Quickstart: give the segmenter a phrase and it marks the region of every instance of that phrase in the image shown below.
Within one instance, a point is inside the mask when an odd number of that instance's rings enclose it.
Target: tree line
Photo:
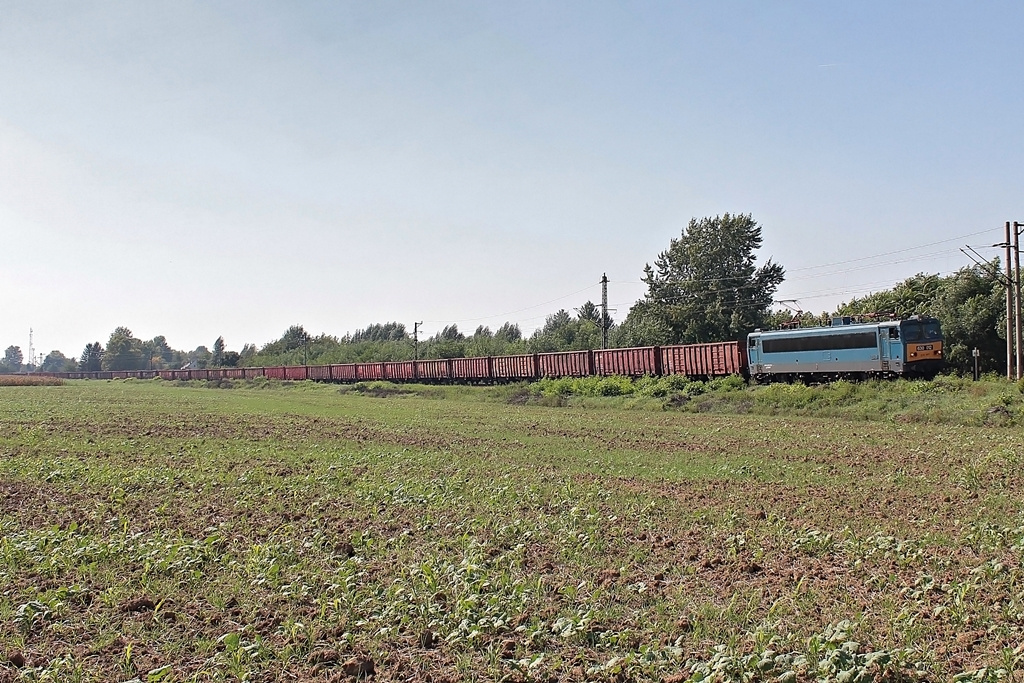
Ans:
[[[226,351],[223,337],[218,338],[210,349],[202,345],[191,351],[172,350],[163,336],[141,341],[126,327],[115,328],[105,347],[98,342],[87,344],[80,358],[67,358],[57,350],[50,353],[38,369],[45,371],[94,370],[139,370],[189,367],[262,366],[397,361],[418,358],[448,358],[596,349],[602,346],[603,326],[607,326],[610,347],[624,347],[740,340],[756,328],[773,329],[783,326],[826,324],[835,315],[871,315],[884,318],[918,314],[936,316],[943,324],[949,365],[957,372],[968,372],[973,365],[972,350],[978,348],[985,371],[1005,372],[1005,315],[998,261],[964,268],[951,275],[918,274],[888,289],[843,303],[834,311],[816,315],[773,309],[775,292],[785,277],[785,268],[769,259],[758,265],[757,253],[763,245],[762,227],[748,214],[728,214],[692,220],[644,270],[645,297],[632,306],[622,323],[603,318],[599,307],[590,301],[571,311],[562,309],[547,316],[542,327],[525,337],[517,323],[507,322],[494,330],[482,325],[467,335],[454,323],[418,341],[402,322],[377,323],[340,337],[328,334],[310,335],[301,324],[289,327],[280,338],[258,347],[248,343],[239,351]],[[0,364],[0,373],[35,369],[24,365],[20,347],[10,346]]]
[[[150,370],[236,366],[246,357],[256,353],[255,345],[247,345],[239,352],[226,350],[223,337],[218,337],[211,349],[202,345],[191,351],[172,349],[163,335],[147,340],[136,338],[130,329],[122,326],[112,332],[105,346],[98,341],[87,344],[79,357],[68,357],[58,350],[51,351],[36,368],[32,363],[25,364],[21,349],[17,346],[8,347],[0,364],[0,373],[35,372],[59,372],[125,370]]]

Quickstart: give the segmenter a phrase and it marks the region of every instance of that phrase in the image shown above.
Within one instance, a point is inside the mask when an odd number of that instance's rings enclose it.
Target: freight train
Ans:
[[[544,377],[633,376],[678,374],[696,378],[709,378],[746,373],[746,357],[737,341],[717,343],[526,354],[519,355],[323,365],[262,367],[48,373],[54,376],[70,379],[93,379],[160,378],[174,380],[246,379],[261,377],[283,380],[311,380],[329,382],[352,382],[382,380],[401,382],[445,383],[493,383],[536,380]]]
[[[70,379],[137,379],[200,380],[268,378],[282,380],[310,380],[328,382],[388,381],[434,383],[493,383],[536,380],[544,377],[631,376],[681,375],[700,380],[737,374],[758,381],[828,381],[840,378],[893,377],[932,377],[942,368],[943,342],[940,324],[936,319],[915,317],[908,320],[861,324],[850,318],[835,318],[830,327],[751,332],[745,343],[725,342],[483,357],[321,365],[163,370],[134,370],[40,374]]]

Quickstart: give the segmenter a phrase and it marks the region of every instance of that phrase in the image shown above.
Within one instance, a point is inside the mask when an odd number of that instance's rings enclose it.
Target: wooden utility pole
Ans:
[[[1008,220],[1005,224],[1005,256],[1006,294],[1006,377],[1011,380],[1015,378],[1014,363],[1015,316],[1013,279],[1011,256],[1011,224]]]

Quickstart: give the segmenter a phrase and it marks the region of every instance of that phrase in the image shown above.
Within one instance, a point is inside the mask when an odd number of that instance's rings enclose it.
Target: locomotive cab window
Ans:
[[[938,320],[930,320],[932,321],[920,322],[913,321],[903,323],[903,335],[905,340],[909,342],[932,341],[941,339],[941,328]]]

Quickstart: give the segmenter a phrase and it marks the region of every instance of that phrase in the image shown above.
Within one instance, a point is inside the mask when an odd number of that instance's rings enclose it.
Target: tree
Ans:
[[[224,365],[225,343],[223,337],[221,336],[215,340],[213,347],[212,356],[210,360],[210,365],[213,367],[220,367]]]
[[[944,284],[944,280],[937,274],[920,273],[895,285],[892,289],[870,294],[859,299],[855,298],[848,303],[842,304],[837,311],[837,315],[854,315],[877,314],[881,316],[893,316],[897,318],[904,318],[914,314],[922,314],[926,312]]]
[[[671,240],[669,248],[658,256],[653,268],[648,263],[643,280],[648,287],[643,309],[631,322],[640,324],[649,331],[666,330],[667,336],[662,343],[695,343],[741,339],[747,333],[760,326],[767,315],[777,288],[784,278],[784,267],[769,260],[757,268],[755,253],[762,245],[762,228],[748,215],[727,213],[713,218],[692,219],[679,238]]]
[[[538,352],[549,352],[575,350],[583,350],[599,348],[603,342],[599,324],[600,318],[599,312],[597,322],[584,316],[573,318],[566,310],[560,310],[546,317],[544,326],[534,332],[529,343],[531,351]]]
[[[972,349],[979,348],[981,371],[1005,371],[1005,291],[999,279],[991,269],[986,270],[976,267],[966,267],[949,276],[940,279],[940,285],[926,312],[939,319],[942,324],[945,341],[945,358],[950,367],[961,373],[970,373],[973,367]],[[998,259],[995,268],[998,273]]]
[[[200,345],[193,351],[188,353],[187,356],[190,366],[198,368],[205,368],[209,367],[213,355],[205,345]]]
[[[7,348],[4,353],[3,363],[8,373],[15,373],[20,372],[23,360],[23,355],[19,346],[12,345]]]
[[[964,268],[948,276],[920,273],[895,285],[892,289],[874,293],[841,305],[836,315],[880,314],[900,318],[915,314],[929,315],[938,319],[942,325],[945,342],[944,355],[949,367],[960,373],[969,373],[973,367],[972,349],[978,348],[980,353],[980,366],[983,371],[1005,372],[1005,307],[1004,290],[1000,278],[999,258],[988,263]]]
[[[103,370],[136,370],[147,369],[149,360],[143,351],[141,340],[134,337],[131,330],[124,326],[116,328],[110,337],[102,359]]]
[[[579,320],[583,321],[585,320],[590,321],[599,326],[600,326],[602,318],[601,311],[596,304],[588,300],[580,307],[575,309]]]
[[[458,329],[457,324],[453,324],[443,328],[440,334],[441,339],[449,341],[461,341],[465,339],[465,337]]]
[[[104,354],[104,350],[99,341],[91,344],[87,344],[80,359],[79,366],[82,371],[87,372],[96,372],[102,370],[102,359]]]
[[[443,328],[441,332],[428,340],[426,347],[426,353],[438,358],[460,358],[466,356],[466,337],[458,329],[457,324],[452,324]]]
[[[47,355],[40,366],[40,371],[45,372],[65,372],[74,371],[77,367],[76,360],[68,358],[58,350],[54,350]]]
[[[267,343],[259,350],[259,354],[267,357],[276,356],[290,352],[304,349],[310,341],[311,338],[302,325],[293,325],[286,330],[280,339]]]
[[[354,343],[369,341],[399,341],[408,339],[409,335],[404,324],[396,322],[389,322],[382,324],[372,324],[364,329],[357,330],[348,337],[347,341]]]
[[[241,357],[239,353],[234,351],[228,351],[224,353],[221,365],[224,367],[235,367],[239,364]]]
[[[150,369],[162,369],[168,367],[176,368],[181,365],[176,361],[180,360],[181,352],[171,349],[163,335],[159,335],[148,341],[142,342],[142,350],[144,358],[148,360],[147,364]]]
[[[506,322],[495,331],[494,335],[495,339],[510,343],[518,342],[522,340],[522,333],[518,324],[509,322]]]
[[[622,324],[618,326],[612,338],[612,345],[620,348],[627,347],[654,346],[672,343],[673,332],[655,302],[642,300],[633,305]]]

